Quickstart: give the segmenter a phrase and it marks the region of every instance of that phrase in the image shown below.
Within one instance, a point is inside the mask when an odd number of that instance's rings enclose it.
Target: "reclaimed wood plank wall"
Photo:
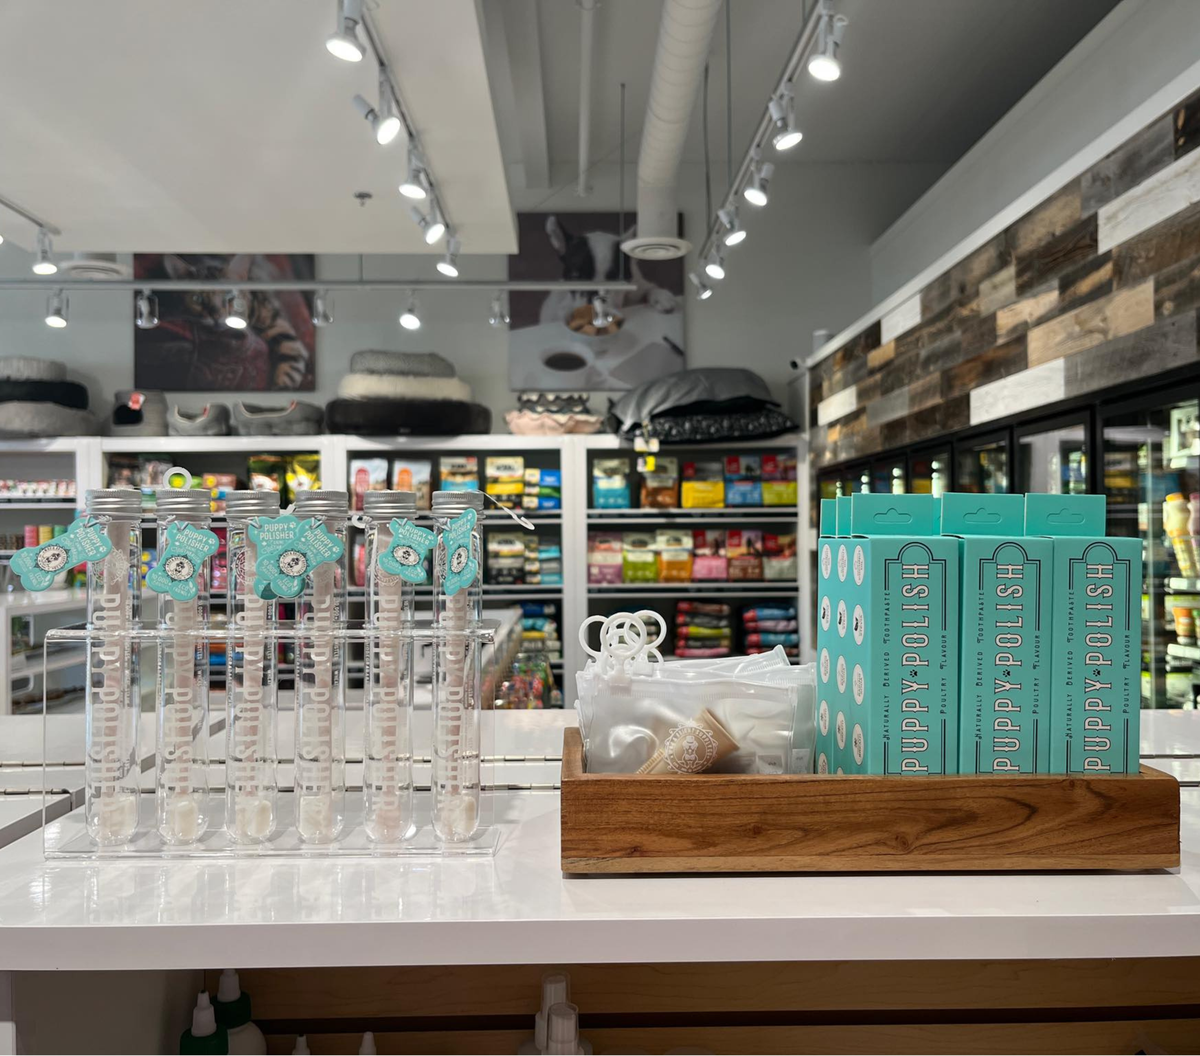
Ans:
[[[908,445],[1064,400],[1200,362],[1196,320],[1200,300],[1200,112],[1200,91],[1137,134],[810,369],[811,452],[819,468]]]

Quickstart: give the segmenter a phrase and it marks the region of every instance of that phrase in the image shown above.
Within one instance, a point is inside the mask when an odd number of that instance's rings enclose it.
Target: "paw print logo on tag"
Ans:
[[[860,664],[855,664],[853,669],[851,682],[852,686],[852,693],[856,704],[861,705],[863,702],[865,694],[865,679],[863,670]]]
[[[195,599],[199,592],[198,575],[205,561],[219,549],[219,539],[213,532],[185,522],[175,522],[167,525],[166,544],[155,567],[146,576],[147,587],[158,593],[167,595],[177,601],[189,601]]]
[[[844,600],[840,600],[838,604],[837,613],[837,631],[840,637],[844,637],[846,633],[848,625],[848,610]]]
[[[379,551],[378,567],[386,573],[403,579],[407,582],[415,584],[423,583],[426,579],[425,558],[436,542],[436,534],[428,529],[418,527],[406,519],[393,519],[389,526],[391,537],[389,545]]]
[[[865,750],[865,743],[862,729],[859,724],[855,724],[853,728],[851,736],[853,756],[857,765],[861,766],[863,762]]]
[[[828,682],[830,674],[830,658],[828,649],[822,649],[819,662],[820,674],[822,682]]]
[[[823,545],[821,553],[821,569],[822,577],[828,579],[832,571],[832,554],[830,545],[827,543]]]
[[[837,674],[837,683],[839,692],[844,693],[846,688],[847,680],[847,664],[844,656],[839,656],[837,662],[836,668]]]
[[[442,590],[448,596],[452,596],[464,587],[469,587],[478,576],[478,561],[471,555],[472,535],[477,519],[475,509],[468,509],[449,523],[442,533],[441,544],[444,548],[445,562],[442,577]]]
[[[843,712],[839,711],[837,715],[836,724],[836,741],[840,750],[844,750],[846,741],[847,727],[845,716]]]
[[[112,551],[112,545],[102,527],[81,517],[72,522],[65,533],[46,543],[18,550],[10,561],[10,568],[17,573],[24,588],[31,591],[43,591],[52,585],[56,576],[66,569],[84,562],[92,562],[106,557]]]
[[[820,618],[821,626],[824,631],[828,631],[830,627],[832,614],[830,599],[826,596],[822,596],[820,604]]]
[[[853,612],[852,632],[856,644],[862,645],[865,634],[865,619],[864,612],[861,605],[856,605]]]
[[[818,724],[820,732],[822,736],[827,736],[829,731],[830,711],[828,703],[825,699],[820,701],[818,713]]]
[[[843,544],[838,548],[837,562],[838,576],[840,581],[845,581],[848,569],[848,563],[849,561],[847,547]]]
[[[860,544],[855,547],[853,558],[853,575],[855,584],[861,586],[863,582],[865,574],[865,558],[863,549]]]

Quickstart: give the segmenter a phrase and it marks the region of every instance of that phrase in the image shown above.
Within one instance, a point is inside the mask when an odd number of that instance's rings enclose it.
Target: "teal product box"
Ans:
[[[961,603],[959,742],[959,768],[962,773],[1047,773],[1049,769],[1052,652],[1049,647],[1052,613],[1052,539],[1024,537],[1025,498],[1015,494],[984,495],[947,493],[941,499],[941,533],[959,539]]]
[[[1104,538],[1106,503],[1104,495],[1026,495],[1025,534],[1051,537],[1053,605],[1050,644],[1053,660],[1053,684],[1050,717],[1050,771],[1077,774],[1137,773],[1139,768],[1140,730],[1142,543],[1138,538]]]
[[[940,514],[935,498],[927,495],[858,494],[836,501],[836,535],[818,539],[818,693],[817,766],[832,772],[884,774],[941,774],[958,772],[959,739],[958,723],[959,541],[939,535]]]

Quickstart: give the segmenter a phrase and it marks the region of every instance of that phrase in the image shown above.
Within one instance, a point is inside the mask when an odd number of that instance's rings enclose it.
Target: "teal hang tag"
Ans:
[[[403,578],[407,582],[415,584],[423,583],[426,579],[424,559],[436,542],[436,535],[433,531],[416,526],[406,519],[394,519],[390,522],[391,542],[387,548],[380,551],[377,560],[379,568],[386,573]]]
[[[268,597],[263,588],[269,588],[277,597],[294,598],[302,592],[306,576],[322,564],[339,560],[344,552],[344,545],[320,523],[313,519],[297,523],[290,536],[283,538],[271,538],[268,544],[260,544],[256,569],[255,589],[260,597]]]
[[[475,509],[469,509],[448,524],[442,534],[442,543],[446,555],[442,579],[442,588],[445,595],[452,596],[464,587],[469,587],[478,576],[478,562],[472,555],[472,534],[477,518]]]
[[[176,601],[189,601],[195,599],[199,592],[198,577],[204,562],[219,549],[219,539],[213,532],[185,522],[175,522],[167,525],[166,544],[155,567],[147,574],[146,583],[151,590],[161,594],[166,594]]]
[[[10,568],[17,573],[24,588],[31,591],[42,591],[51,586],[56,576],[66,569],[84,562],[91,562],[102,559],[112,551],[112,545],[102,526],[81,516],[71,523],[64,534],[37,546],[27,547],[17,552],[10,561]]]
[[[259,518],[248,525],[247,534],[250,541],[255,545],[257,557],[253,571],[255,578],[253,588],[258,597],[268,600],[278,597],[270,584],[270,570],[279,566],[264,558],[287,548],[300,530],[301,522],[291,514],[283,514],[275,518]]]

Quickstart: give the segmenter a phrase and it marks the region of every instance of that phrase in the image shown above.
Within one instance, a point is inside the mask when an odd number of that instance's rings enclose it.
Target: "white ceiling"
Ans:
[[[0,195],[62,229],[55,250],[437,253],[424,245],[397,188],[405,163],[404,137],[381,149],[350,104],[354,92],[376,99],[376,70],[369,56],[358,65],[335,60],[322,45],[335,23],[335,0],[42,0],[0,3]],[[517,241],[490,97],[477,9],[473,0],[379,0],[372,13],[437,179],[448,213],[469,252],[513,252]],[[0,233],[28,247],[33,231],[0,209]],[[365,208],[352,197],[360,189],[375,195]]]

